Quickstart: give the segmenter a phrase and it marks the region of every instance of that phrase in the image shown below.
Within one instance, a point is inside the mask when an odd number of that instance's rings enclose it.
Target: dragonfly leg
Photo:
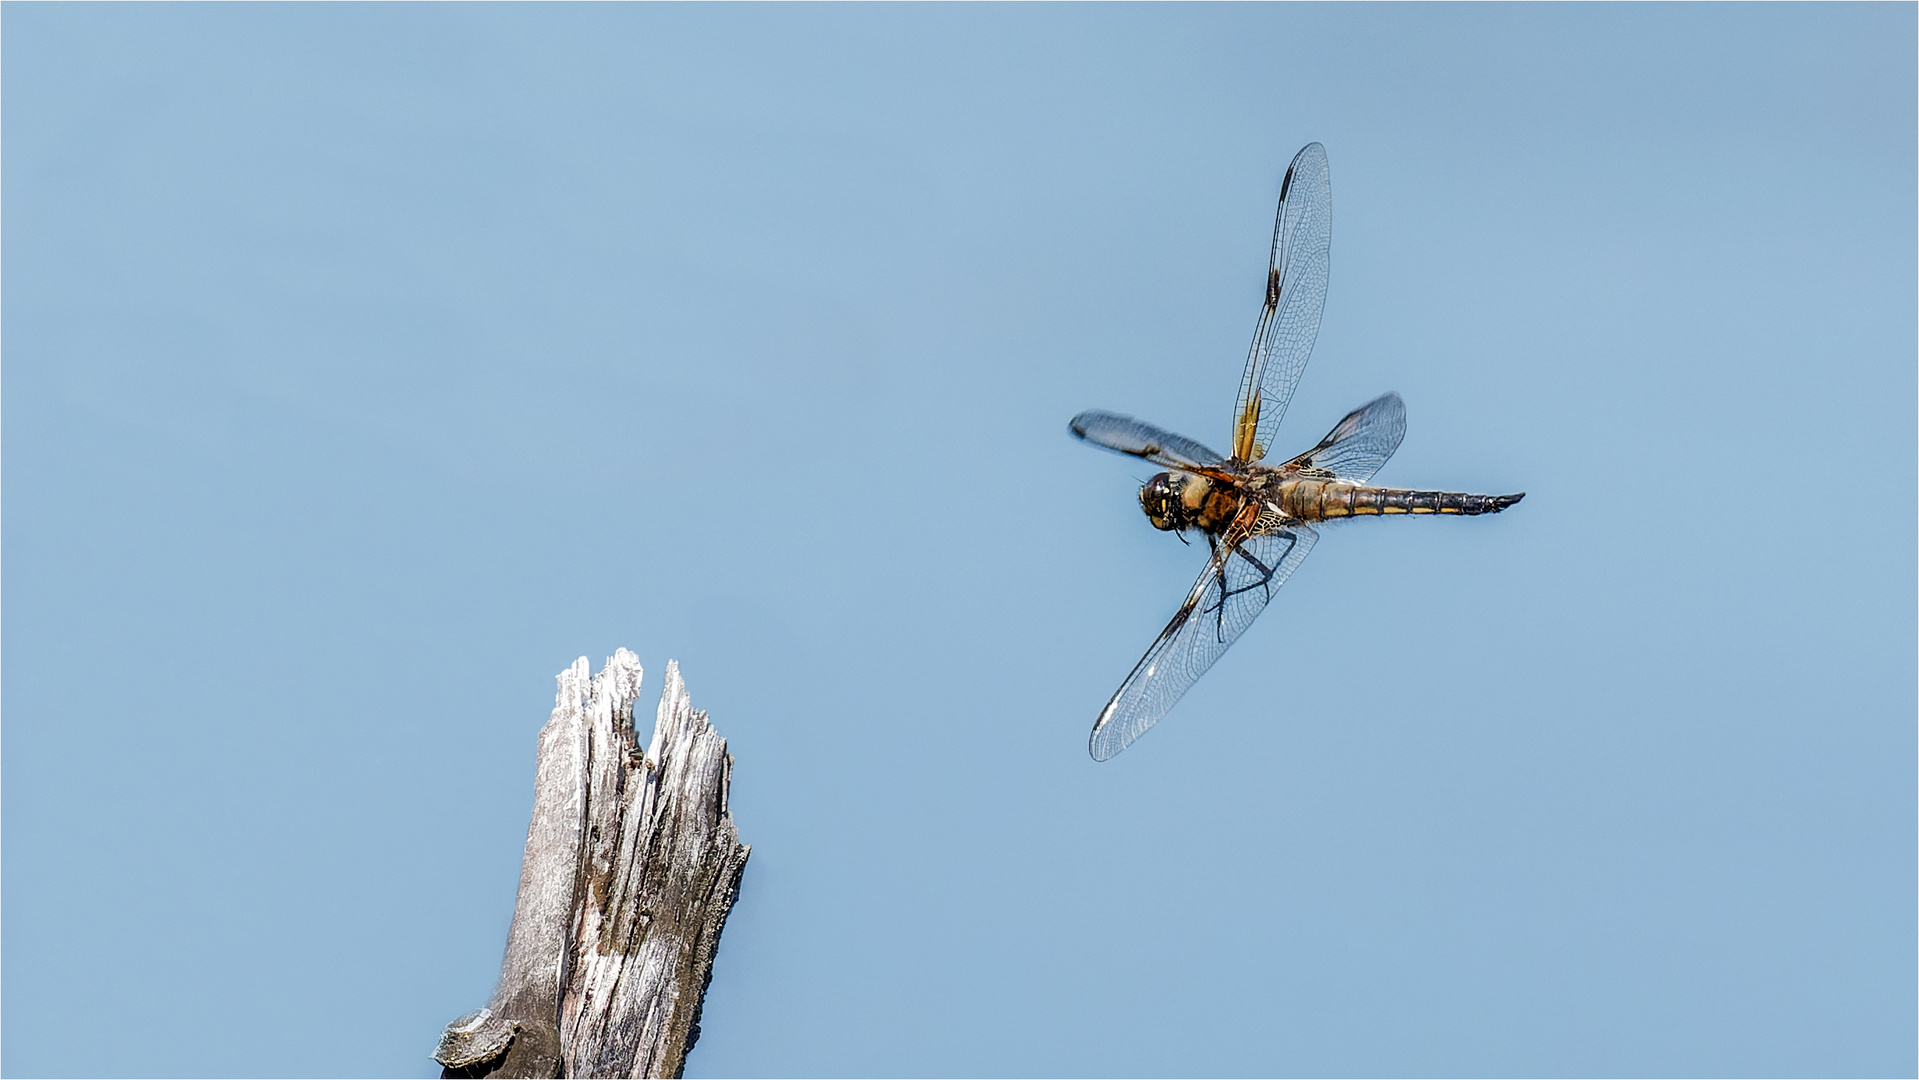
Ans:
[[[1278,568],[1298,543],[1298,536],[1288,533],[1287,538],[1288,543],[1287,547],[1274,562],[1274,566],[1268,566],[1242,547],[1237,547],[1234,553],[1253,567],[1259,575],[1259,579],[1232,591],[1230,596],[1256,588],[1267,588]]]

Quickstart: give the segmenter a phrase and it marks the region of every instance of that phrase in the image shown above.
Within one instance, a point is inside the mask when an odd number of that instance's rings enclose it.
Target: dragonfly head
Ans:
[[[1139,498],[1143,509],[1150,522],[1157,530],[1181,531],[1198,525],[1198,511],[1206,505],[1211,485],[1205,478],[1177,472],[1162,472],[1149,479],[1140,489]]]

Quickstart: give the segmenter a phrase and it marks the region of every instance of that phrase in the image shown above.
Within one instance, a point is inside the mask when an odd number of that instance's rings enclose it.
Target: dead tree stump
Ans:
[[[740,843],[727,806],[732,758],[704,712],[693,710],[676,664],[669,660],[651,743],[642,753],[632,719],[643,672],[633,653],[621,648],[590,681],[584,656],[559,676],[555,710],[539,735],[535,798],[514,914],[498,984],[488,1005],[447,1025],[434,1056],[449,1077],[678,1077],[699,1034],[700,1011],[720,937],[751,849]]]

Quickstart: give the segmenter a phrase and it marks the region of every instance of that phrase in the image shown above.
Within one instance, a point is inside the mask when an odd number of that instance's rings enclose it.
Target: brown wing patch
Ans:
[[[1243,474],[1222,468],[1183,463],[1170,466],[1176,471],[1202,477],[1219,482],[1236,490],[1246,482]]]
[[[1235,458],[1242,461],[1256,460],[1255,443],[1261,406],[1261,391],[1256,387],[1235,422],[1232,453]]]

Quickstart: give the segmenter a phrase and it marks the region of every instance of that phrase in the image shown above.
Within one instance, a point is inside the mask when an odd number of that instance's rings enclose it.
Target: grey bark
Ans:
[[[727,807],[732,759],[704,713],[693,709],[675,662],[669,661],[651,742],[642,753],[632,720],[643,672],[633,654],[621,648],[590,681],[584,656],[559,676],[555,710],[539,735],[535,798],[516,903],[499,981],[488,1005],[447,1025],[434,1056],[449,1076],[534,1077],[678,1077],[699,1034],[700,1011],[720,937],[751,849],[740,843]]]

